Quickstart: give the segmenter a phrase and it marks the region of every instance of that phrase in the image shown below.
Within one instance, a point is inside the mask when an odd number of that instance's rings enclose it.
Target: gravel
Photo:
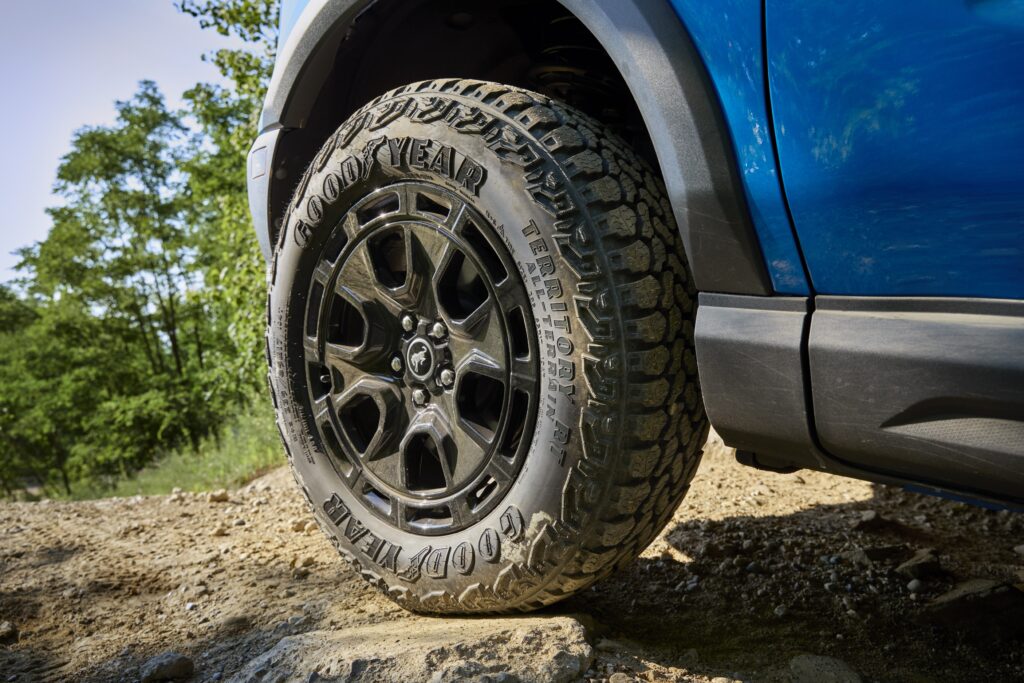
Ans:
[[[712,441],[686,500],[663,532],[635,562],[586,591],[542,613],[511,619],[425,619],[400,610],[353,572],[311,522],[308,505],[284,468],[211,504],[207,494],[0,505],[0,614],[21,637],[0,647],[0,671],[16,680],[135,681],[150,658],[174,652],[193,660],[199,682],[232,678],[290,637],[295,642],[350,643],[360,633],[381,631],[414,637],[423,628],[468,626],[469,642],[494,628],[514,636],[520,626],[539,637],[523,640],[517,658],[552,661],[549,625],[563,618],[583,626],[585,643],[601,642],[576,678],[601,683],[620,673],[636,681],[709,681],[717,679],[782,683],[793,678],[791,660],[802,654],[847,662],[865,680],[908,681],[1024,680],[1024,594],[1021,556],[1012,550],[1024,537],[1024,518],[820,473],[772,474],[738,466],[731,452]],[[450,658],[422,673],[458,672],[457,660],[495,667],[487,675],[497,680],[514,665],[504,643],[477,645],[463,658],[454,647],[464,637],[453,632],[433,643]],[[942,571],[918,579],[896,569],[930,548]],[[385,642],[366,658],[402,659],[404,645]],[[328,649],[318,655],[341,663],[349,655]],[[907,588],[914,579],[923,585],[918,593]],[[245,526],[232,526],[244,510]],[[490,649],[507,654],[487,660]],[[312,669],[296,673],[306,682]],[[535,632],[523,620],[538,620]]]

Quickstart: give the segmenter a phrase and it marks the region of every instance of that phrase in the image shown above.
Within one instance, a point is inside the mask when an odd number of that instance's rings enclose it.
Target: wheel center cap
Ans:
[[[428,341],[422,338],[417,338],[410,343],[407,349],[407,356],[406,360],[407,366],[412,377],[420,381],[426,381],[432,377],[435,363],[433,347]]]

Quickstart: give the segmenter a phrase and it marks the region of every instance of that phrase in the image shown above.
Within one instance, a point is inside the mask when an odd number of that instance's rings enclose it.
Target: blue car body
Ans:
[[[775,292],[790,294],[883,295],[1024,298],[1024,85],[1024,2],[1004,1],[925,0],[812,3],[789,0],[703,2],[699,0],[673,0],[673,5],[693,37],[717,91],[732,136],[753,218]]]
[[[856,0],[836,3],[783,0],[558,0],[610,55],[643,116],[676,212],[702,299],[697,321],[697,350],[704,400],[712,423],[746,463],[770,469],[808,467],[883,481],[904,482],[1006,501],[1024,502],[1024,124],[1024,3],[1019,0]],[[287,131],[316,130],[314,102],[327,90],[309,92],[315,74],[342,67],[346,37],[359,30],[361,16],[379,3],[368,0],[283,0],[278,61],[250,165],[250,194],[258,232],[267,254],[283,200],[274,198],[274,170],[309,159],[314,145]],[[358,75],[344,74],[330,97],[356,96]],[[444,76],[410,64],[408,80]],[[703,156],[683,153],[686,145],[703,147]],[[702,175],[691,168],[704,162],[710,170]],[[724,133],[721,153],[712,133]],[[738,179],[733,195],[727,175]],[[279,143],[291,135],[290,151]]]

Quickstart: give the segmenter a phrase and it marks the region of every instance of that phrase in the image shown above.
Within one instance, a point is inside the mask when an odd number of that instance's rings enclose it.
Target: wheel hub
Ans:
[[[434,372],[434,352],[433,345],[423,338],[419,336],[408,345],[406,365],[411,379],[416,381],[425,382],[432,380]]]
[[[324,446],[348,488],[375,513],[402,529],[425,534],[447,533],[469,525],[493,509],[514,482],[527,453],[537,410],[538,353],[528,298],[518,270],[491,224],[465,201],[443,188],[419,182],[399,184],[375,191],[355,204],[338,224],[324,246],[307,302],[306,358],[310,400]]]

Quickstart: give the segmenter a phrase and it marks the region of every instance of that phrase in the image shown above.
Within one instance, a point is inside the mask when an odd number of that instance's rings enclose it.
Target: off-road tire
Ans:
[[[279,237],[269,275],[267,350],[270,384],[288,460],[320,526],[356,571],[403,607],[426,613],[491,613],[533,610],[572,595],[634,559],[664,527],[689,487],[709,431],[699,388],[693,336],[696,297],[662,181],[626,144],[594,120],[564,104],[532,92],[493,83],[454,79],[415,83],[380,96],[353,114],[325,144],[299,183]],[[537,400],[531,405],[530,432],[522,436],[525,460],[486,514],[448,533],[400,528],[345,482],[360,455],[338,453],[338,434],[323,436],[333,418],[331,398],[314,408],[317,392],[335,392],[327,369],[317,389],[318,340],[331,330],[311,299],[331,295],[330,258],[359,234],[349,210],[374,192],[407,182],[436,189],[444,204],[465,203],[501,242],[498,248],[527,293],[530,342]],[[387,315],[369,318],[395,339],[423,331],[402,332]]]

